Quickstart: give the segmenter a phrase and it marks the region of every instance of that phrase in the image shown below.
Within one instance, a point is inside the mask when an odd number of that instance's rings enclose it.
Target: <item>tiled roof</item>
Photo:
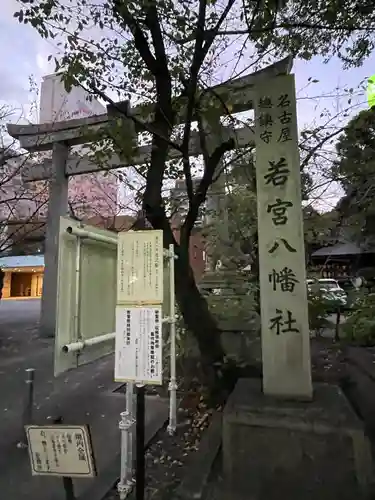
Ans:
[[[311,257],[322,257],[352,255],[357,255],[365,253],[373,253],[375,249],[371,248],[362,248],[354,243],[346,243],[342,244],[339,244],[332,246],[325,247],[321,248],[313,253]]]
[[[0,268],[5,269],[10,268],[33,267],[39,267],[44,266],[44,255],[25,255],[21,256],[6,256],[0,258]]]

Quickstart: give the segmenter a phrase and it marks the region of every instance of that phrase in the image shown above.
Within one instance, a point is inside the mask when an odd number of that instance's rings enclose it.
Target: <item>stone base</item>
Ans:
[[[314,389],[314,397],[312,402],[286,401],[265,396],[262,392],[260,380],[240,379],[229,399],[225,408],[223,418],[223,466],[228,498],[251,500],[355,500],[367,498],[372,486],[372,464],[370,446],[361,422],[352,410],[339,387],[325,384],[315,384]]]

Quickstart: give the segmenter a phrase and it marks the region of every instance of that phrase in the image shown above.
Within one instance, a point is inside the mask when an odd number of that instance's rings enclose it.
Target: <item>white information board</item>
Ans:
[[[28,441],[28,445],[32,474],[35,475],[47,475],[77,477],[92,477],[96,476],[96,470],[89,430],[87,426],[63,425],[58,424],[49,426],[37,426],[31,425],[25,427]]]
[[[151,307],[146,308],[142,307],[129,307],[117,306],[116,311],[115,368],[115,381],[124,382],[132,382],[141,384],[162,385],[162,310],[161,306]]]
[[[302,215],[300,163],[299,159],[294,76],[288,75],[269,79],[256,89],[255,106],[257,202],[258,206],[258,244],[260,275],[263,375],[263,389],[266,394],[276,396],[311,398],[312,394],[310,355],[310,340],[308,316],[304,241]]]
[[[118,234],[118,266],[117,289],[117,304],[130,305],[141,305],[162,304],[163,300],[163,232],[160,230],[148,230],[144,231],[129,231]]]

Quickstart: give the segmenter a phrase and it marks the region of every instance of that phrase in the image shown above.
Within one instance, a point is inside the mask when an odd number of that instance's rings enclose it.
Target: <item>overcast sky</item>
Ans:
[[[0,104],[5,103],[17,108],[14,119],[18,118],[21,113],[28,115],[30,101],[33,97],[30,93],[29,77],[32,75],[39,86],[43,75],[54,72],[53,63],[48,63],[47,58],[55,49],[52,42],[43,40],[31,26],[21,24],[13,17],[13,13],[20,8],[15,0],[1,0],[0,35],[0,45],[2,49],[0,57]],[[375,73],[375,53],[362,67],[344,71],[339,60],[333,60],[324,65],[320,58],[315,58],[310,62],[298,61],[294,63],[293,72],[296,78],[298,105],[298,118],[300,127],[319,121],[322,110],[326,108],[334,114],[346,106],[348,96],[342,97],[342,89],[351,87],[356,90],[361,82],[369,76]],[[361,109],[366,107],[366,97],[357,91],[351,105],[350,115],[355,114]],[[319,80],[318,83],[308,85],[308,77]]]

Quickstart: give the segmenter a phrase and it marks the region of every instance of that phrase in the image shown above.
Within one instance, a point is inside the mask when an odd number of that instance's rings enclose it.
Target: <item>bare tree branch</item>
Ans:
[[[355,33],[356,31],[363,32],[370,32],[375,31],[375,26],[358,26],[360,25],[352,26],[351,25],[345,26],[338,26],[335,24],[329,25],[302,23],[282,23],[274,24],[273,22],[261,28],[244,29],[224,30],[218,30],[215,36],[232,36],[247,35],[263,33],[279,29],[299,29],[330,31],[340,31],[348,33]],[[194,41],[195,35],[193,34],[181,40],[169,34],[174,43],[181,45]],[[212,30],[210,30],[205,32],[205,37],[209,38]]]

